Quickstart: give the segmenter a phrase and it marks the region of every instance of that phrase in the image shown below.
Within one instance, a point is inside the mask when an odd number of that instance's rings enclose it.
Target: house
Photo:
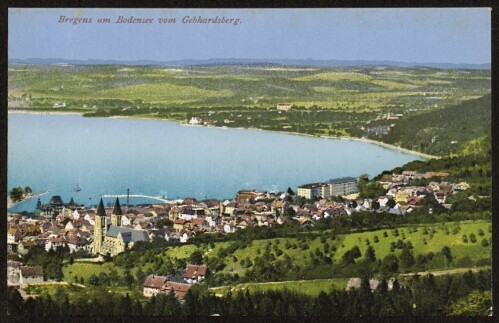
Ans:
[[[30,240],[28,241],[23,241],[18,244],[18,253],[23,255],[28,253],[28,252],[32,247],[36,246],[36,242],[34,240]]]
[[[277,104],[277,110],[282,111],[289,111],[291,108],[291,104],[287,103],[281,103]]]
[[[227,233],[231,233],[236,231],[236,229],[233,224],[228,223],[223,226],[223,229],[226,234]]]
[[[148,275],[143,284],[143,296],[147,297],[151,297],[160,293],[163,286],[166,282],[167,281],[167,277],[166,276]]]
[[[161,292],[167,294],[167,295],[172,291],[177,299],[180,301],[183,301],[185,296],[192,285],[187,284],[174,282],[170,281],[168,281],[161,287]]]
[[[10,285],[17,285],[19,282],[20,275],[21,273],[20,269],[22,265],[22,263],[17,261],[7,260],[7,284]]]
[[[207,273],[208,267],[203,265],[194,265],[188,264],[185,271],[184,276],[184,281],[189,284],[194,284],[200,282],[205,279]]]
[[[314,222],[311,219],[307,218],[299,218],[298,221],[300,224],[302,228],[310,228],[314,226]]]
[[[189,122],[190,125],[197,125],[201,124],[202,121],[201,118],[197,117],[192,117]]]
[[[163,276],[149,275],[144,282],[143,287],[143,295],[146,297],[151,297],[160,293],[168,295],[172,291],[177,299],[182,302],[185,296],[188,291],[192,285],[182,283],[178,283],[169,281],[167,277]]]
[[[386,196],[380,196],[377,201],[378,201],[378,202],[380,206],[381,207],[385,207],[389,200],[390,199]]]
[[[194,235],[193,233],[186,230],[183,230],[179,232],[179,239],[181,243],[186,243],[190,237]]]
[[[51,249],[55,250],[58,247],[64,247],[65,243],[64,238],[61,236],[57,237],[52,237],[48,239],[47,240],[45,244],[45,250],[48,251]]]
[[[76,236],[78,237],[71,238],[66,241],[67,245],[69,248],[71,253],[84,250],[90,251],[91,247],[90,243],[84,238],[80,237]]]
[[[173,225],[173,229],[177,231],[182,231],[180,230],[184,229],[184,224],[187,222],[183,219],[176,219],[172,221]]]
[[[41,266],[23,266],[20,269],[19,285],[26,285],[30,284],[43,282],[43,267]]]
[[[18,242],[22,237],[22,233],[21,232],[18,228],[12,227],[8,229],[7,236],[7,243],[10,244],[14,244]]]

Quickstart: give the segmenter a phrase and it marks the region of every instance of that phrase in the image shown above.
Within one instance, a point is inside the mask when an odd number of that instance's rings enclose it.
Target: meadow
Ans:
[[[408,69],[388,67],[298,68],[286,67],[274,68],[258,65],[170,67],[149,66],[129,67],[110,65],[88,66],[28,65],[11,65],[8,70],[10,98],[28,97],[32,107],[53,107],[54,103],[64,101],[71,108],[105,109],[110,100],[118,100],[125,109],[127,104],[143,107],[160,106],[180,106],[187,107],[220,106],[268,107],[283,102],[306,107],[318,105],[324,108],[355,112],[363,107],[373,111],[384,109],[400,110],[430,108],[434,105],[447,106],[475,97],[480,97],[490,91],[490,71],[444,70],[425,68]]]
[[[249,288],[252,292],[257,288],[264,290],[276,288],[305,291],[310,294],[314,294],[321,288],[344,285],[344,280],[359,274],[343,261],[345,254],[357,246],[361,254],[355,260],[356,266],[365,262],[368,247],[372,247],[376,258],[382,263],[387,256],[393,255],[400,259],[403,248],[408,247],[414,259],[426,258],[425,263],[420,264],[416,261],[410,269],[399,267],[398,272],[432,271],[490,266],[491,252],[491,223],[487,221],[463,221],[442,223],[409,225],[395,228],[335,235],[328,231],[303,233],[295,237],[285,237],[258,240],[191,244],[148,250],[144,252],[131,251],[126,257],[118,257],[112,261],[102,264],[90,263],[80,263],[66,264],[63,270],[65,282],[74,282],[82,277],[87,286],[92,275],[98,277],[104,272],[112,283],[107,285],[126,288],[121,293],[129,291],[123,284],[123,273],[128,270],[136,283],[143,280],[147,274],[165,275],[175,273],[179,276],[186,264],[191,263],[195,252],[201,253],[202,260],[216,277],[213,286],[224,286],[248,283],[252,286],[242,285],[236,288]],[[266,270],[275,270],[274,276],[254,276]],[[450,248],[451,260],[446,259],[442,251],[445,246]],[[253,284],[266,282],[291,281],[280,284]]]
[[[219,287],[212,288],[209,290],[213,293],[226,296],[225,295],[230,291],[233,295],[240,291],[244,291],[248,290],[250,293],[261,292],[272,290],[286,290],[300,293],[312,296],[317,296],[321,291],[328,293],[333,290],[345,289],[348,279],[346,278],[336,278],[334,279],[322,279],[299,281],[276,282],[264,283],[246,283],[233,286]]]

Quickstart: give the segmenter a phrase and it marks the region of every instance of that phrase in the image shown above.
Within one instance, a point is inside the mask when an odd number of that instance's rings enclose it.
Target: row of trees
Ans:
[[[27,185],[24,189],[21,187],[14,187],[9,193],[10,198],[14,203],[20,201],[27,195],[32,193],[32,189],[28,186]]]
[[[45,296],[23,300],[17,289],[9,288],[7,296],[8,304],[8,313],[12,315],[76,315],[157,316],[170,315],[175,316],[184,315],[207,316],[215,314],[226,316],[294,316],[301,315],[326,317],[343,316],[368,316],[417,315],[433,316],[446,315],[462,315],[483,316],[488,315],[492,304],[491,297],[490,271],[474,273],[470,271],[464,274],[435,277],[431,275],[424,277],[415,276],[401,283],[395,280],[391,286],[384,279],[375,290],[371,291],[368,279],[363,279],[360,288],[351,290],[334,290],[328,293],[324,292],[314,297],[286,290],[248,293],[240,291],[233,295],[230,291],[223,297],[217,297],[201,286],[193,286],[185,296],[183,303],[179,302],[173,294],[155,296],[145,301],[131,298],[128,294],[124,295],[109,294],[106,289],[97,288],[92,291],[92,297],[79,297],[71,298],[63,292],[59,292],[54,296]]]

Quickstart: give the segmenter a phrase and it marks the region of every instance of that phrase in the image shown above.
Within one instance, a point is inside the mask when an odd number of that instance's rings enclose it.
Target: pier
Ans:
[[[147,198],[156,200],[160,201],[164,203],[172,203],[174,202],[170,201],[158,196],[152,196],[137,194],[132,195],[131,193],[130,195],[124,194],[101,194],[101,197],[104,198],[129,198],[127,197],[134,198]]]

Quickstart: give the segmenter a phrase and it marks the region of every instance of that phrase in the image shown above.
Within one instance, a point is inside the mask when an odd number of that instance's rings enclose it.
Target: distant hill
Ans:
[[[409,68],[420,67],[424,67],[444,69],[474,69],[487,70],[491,69],[491,64],[465,64],[443,63],[426,63],[408,62],[364,60],[325,60],[303,59],[255,59],[233,58],[195,59],[174,60],[168,61],[141,60],[129,61],[91,59],[85,60],[75,60],[56,58],[45,59],[41,58],[15,59],[16,58],[9,59],[9,64],[29,64],[52,65],[58,64],[81,65],[147,65],[170,66],[186,66],[209,65],[250,65],[273,64],[293,66],[309,66],[332,67],[374,66],[387,66]]]
[[[472,100],[466,101],[458,105],[436,110],[418,115],[402,118],[382,140],[382,141],[431,154],[444,155],[451,153],[467,154],[473,147],[482,145],[483,138],[490,138],[491,128],[491,95],[489,94],[480,98]]]

